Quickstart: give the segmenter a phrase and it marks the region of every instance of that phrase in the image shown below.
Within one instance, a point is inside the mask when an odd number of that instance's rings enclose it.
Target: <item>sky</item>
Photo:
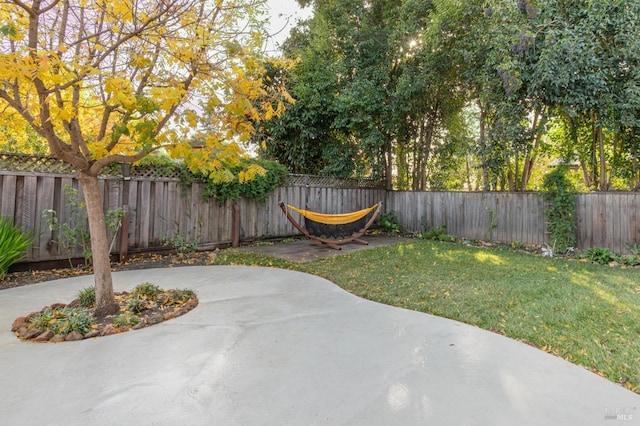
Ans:
[[[305,19],[310,16],[312,9],[310,6],[304,9],[300,8],[295,0],[267,0],[267,4],[271,11],[271,15],[269,29],[269,34],[275,34],[273,38],[267,46],[268,51],[274,49],[287,38],[289,32],[295,25],[297,19]]]

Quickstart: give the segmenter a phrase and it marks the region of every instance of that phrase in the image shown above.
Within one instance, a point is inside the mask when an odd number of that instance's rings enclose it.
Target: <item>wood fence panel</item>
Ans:
[[[139,199],[137,208],[138,212],[138,225],[140,229],[139,240],[139,247],[149,247],[150,238],[151,204],[151,188],[152,182],[148,181],[142,181],[139,185]]]
[[[587,228],[586,217],[586,201],[585,197],[576,196],[575,201],[575,213],[576,239],[576,246],[579,247],[586,245],[588,236],[585,232]]]
[[[634,193],[632,199],[629,205],[629,212],[630,212],[628,221],[629,225],[629,243],[636,248],[640,248],[640,193]]]
[[[633,241],[634,237],[631,224],[633,220],[636,194],[632,194],[632,196],[624,197],[618,197],[618,208],[620,212],[627,212],[626,217],[621,217],[618,229],[618,241],[620,241],[620,247],[614,252],[621,253],[629,249],[629,245],[634,245]]]
[[[128,235],[127,239],[129,248],[138,248],[139,246],[138,242],[139,240],[138,236],[140,231],[138,225],[138,211],[137,207],[138,203],[138,190],[139,182],[135,180],[131,180],[129,183],[129,192],[127,201],[129,213]]]
[[[48,239],[45,237],[51,233],[47,219],[43,216],[42,212],[52,208],[54,197],[54,188],[55,180],[46,178],[39,178],[37,181],[37,197],[35,206],[34,221],[34,229],[33,233],[37,240],[32,245],[32,258],[39,258],[48,255]]]
[[[613,247],[615,252],[620,252],[621,235],[620,230],[621,224],[619,215],[615,215],[615,212],[619,211],[620,201],[619,203],[620,197],[615,196],[609,192],[605,196],[605,204],[607,220],[606,221],[606,230],[605,247]]]
[[[583,250],[592,247],[599,247],[608,248],[617,253],[629,253],[629,247],[640,243],[640,224],[638,220],[638,203],[639,193],[615,193],[597,193],[579,194],[576,199],[576,215],[578,248]]]
[[[161,218],[162,222],[161,231],[163,235],[163,238],[171,238],[175,237],[176,232],[175,228],[177,223],[179,223],[180,204],[181,194],[181,188],[178,182],[169,181],[165,183],[167,187],[166,200],[167,198],[167,205],[164,211],[164,216]]]
[[[153,246],[161,246],[165,237],[164,228],[164,219],[166,212],[167,205],[166,192],[166,182],[162,181],[155,181],[150,189],[150,208],[149,215],[150,219],[149,228],[149,244]]]
[[[0,175],[0,216],[3,217],[15,219],[17,215],[16,208],[16,200],[17,176],[13,175]]]
[[[74,187],[78,188],[78,182],[70,177],[61,177],[59,181],[56,182],[56,202],[52,208],[56,213],[58,218],[61,223],[69,223],[69,226],[73,227],[77,226],[76,222],[71,220],[71,207],[69,203],[71,196],[70,192]],[[61,241],[62,237],[60,231],[56,231],[51,234],[52,245],[52,254],[65,258],[76,255],[81,256],[82,254],[77,247],[73,249],[68,254]]]

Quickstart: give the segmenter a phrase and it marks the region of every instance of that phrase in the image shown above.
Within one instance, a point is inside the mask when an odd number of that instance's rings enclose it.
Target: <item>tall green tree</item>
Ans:
[[[346,1],[314,1],[314,15],[286,44],[288,54],[301,59],[300,66],[289,75],[290,91],[298,102],[279,119],[265,125],[266,153],[283,161],[292,170],[315,171],[343,176],[371,176],[386,179],[388,187],[424,189],[427,185],[427,172],[431,157],[448,139],[446,128],[451,116],[459,114],[464,104],[454,65],[448,53],[447,37],[442,37],[432,24],[435,7],[432,2],[409,0],[397,2],[352,0]]]

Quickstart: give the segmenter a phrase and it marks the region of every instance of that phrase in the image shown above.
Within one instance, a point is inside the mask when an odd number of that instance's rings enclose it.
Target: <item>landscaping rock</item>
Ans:
[[[52,310],[57,309],[61,309],[66,307],[67,305],[63,303],[55,303],[51,305],[51,308]]]
[[[97,337],[100,335],[100,331],[98,330],[93,330],[93,331],[86,333],[84,336],[85,339]]]
[[[80,302],[79,299],[74,299],[66,306],[70,308],[75,308],[80,306]]]
[[[79,332],[77,331],[73,331],[66,335],[67,336],[63,339],[66,341],[76,341],[81,340],[85,337]]]
[[[132,330],[138,330],[144,327],[145,325],[145,323],[141,322],[137,324],[132,327]]]
[[[164,319],[162,314],[153,314],[149,316],[148,320],[148,324],[151,325],[156,324],[163,321]]]
[[[168,312],[163,315],[163,319],[166,320],[174,319],[176,317],[176,313],[174,312]]]
[[[48,341],[52,343],[57,343],[65,341],[65,337],[64,335],[56,334],[58,335],[55,335]]]
[[[38,336],[33,340],[36,342],[47,342],[52,338],[54,337],[54,332],[50,330],[47,330]]]
[[[28,322],[35,316],[41,313],[40,311],[34,311],[27,315],[26,318],[27,322]]]
[[[104,336],[116,334],[117,332],[116,328],[111,324],[107,324],[102,331],[101,336]]]
[[[38,336],[43,333],[43,331],[39,329],[27,329],[27,330],[23,338],[26,340],[32,339]]]
[[[14,332],[18,331],[19,329],[23,327],[27,327],[28,323],[27,317],[22,316],[15,319],[13,323],[12,322],[12,327],[11,331]]]

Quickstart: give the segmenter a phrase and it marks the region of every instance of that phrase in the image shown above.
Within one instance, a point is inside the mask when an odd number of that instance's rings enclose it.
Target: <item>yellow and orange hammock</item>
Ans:
[[[352,242],[367,245],[368,243],[360,238],[374,222],[380,210],[381,202],[378,203],[368,208],[350,213],[340,214],[331,214],[321,213],[300,209],[290,205],[286,205],[281,202],[280,206],[283,212],[292,225],[301,232],[308,238],[312,240],[312,245],[325,245],[334,249],[340,250],[340,245]],[[311,229],[310,223],[316,222],[318,224],[339,226],[353,224],[363,220],[366,216],[373,212],[373,213],[367,222],[358,227],[350,236],[340,239],[328,239]],[[296,212],[305,218],[306,228],[300,225],[290,214],[288,209]]]

